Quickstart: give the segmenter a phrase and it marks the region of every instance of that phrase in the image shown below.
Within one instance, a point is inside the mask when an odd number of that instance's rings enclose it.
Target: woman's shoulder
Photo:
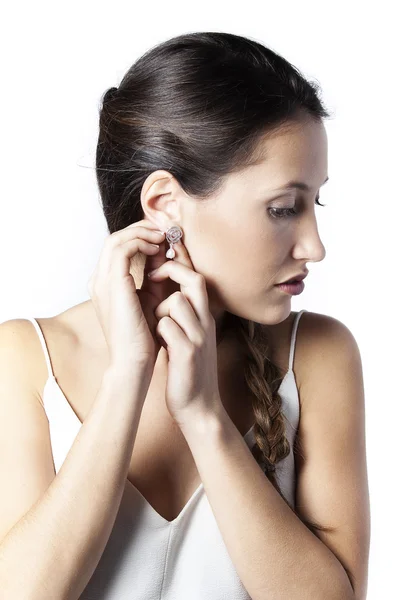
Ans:
[[[339,319],[330,315],[305,310],[300,317],[298,327],[298,336],[302,339],[301,343],[318,348],[322,343],[328,343],[338,336],[342,336],[353,337],[353,334],[347,325]]]
[[[299,387],[305,381],[310,370],[310,364],[323,353],[327,356],[329,352],[335,352],[337,347],[337,340],[355,339],[350,330],[343,322],[336,318],[326,314],[305,310],[298,319],[296,334],[293,368]],[[290,347],[295,320],[300,311],[292,311],[286,319],[278,324],[265,326],[269,345],[271,359],[284,371],[288,367]]]
[[[296,349],[295,353],[296,373],[296,377],[300,387],[305,384],[311,374],[310,365],[321,364],[321,360],[328,363],[338,352],[342,352],[344,348],[357,348],[357,343],[353,334],[348,326],[338,318],[326,314],[309,311],[305,311],[299,319],[296,337]]]

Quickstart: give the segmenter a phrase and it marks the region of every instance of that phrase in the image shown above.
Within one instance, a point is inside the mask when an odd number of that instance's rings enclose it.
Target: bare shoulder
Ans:
[[[33,325],[28,319],[16,318],[5,321],[0,324],[0,366],[1,384],[4,400],[11,397],[19,402],[13,401],[12,410],[17,410],[17,406],[23,406],[25,410],[43,405],[38,385],[39,381],[39,374],[42,367],[40,353],[40,342]],[[41,424],[46,427],[46,422],[44,418]],[[4,405],[4,411],[12,408]],[[28,397],[32,398],[32,403],[27,402]]]
[[[299,319],[296,342],[297,381],[303,405],[309,383],[315,387],[316,377],[325,378],[327,367],[337,361],[338,356],[360,361],[360,352],[356,339],[348,326],[337,318],[324,314],[309,311],[305,311]]]
[[[37,332],[33,324],[29,319],[20,318],[16,318],[5,321],[0,324],[0,348],[7,352],[9,359],[11,356],[16,369],[18,368],[20,375],[31,387],[40,402],[41,398],[40,392],[48,376],[47,366],[43,356],[43,349]],[[57,321],[52,317],[48,318],[36,319],[42,331],[57,328]]]
[[[18,318],[5,321],[0,324],[0,346],[1,350],[12,356],[16,364],[24,364],[24,372],[28,376],[35,374],[36,366],[34,357],[38,355],[37,351],[39,342],[37,334],[32,323],[28,319]]]
[[[33,325],[26,319],[9,319],[0,323],[0,352],[10,360],[18,367],[23,364],[25,374],[28,370],[31,374],[34,370],[31,362],[32,350],[35,346]]]
[[[343,343],[348,345],[352,345],[356,344],[355,337],[347,325],[335,317],[319,313],[309,311],[305,311],[301,316],[298,327],[297,338],[297,344],[300,354],[307,359],[312,355],[323,352],[336,350],[336,345]]]
[[[324,314],[306,310],[299,318],[297,328],[293,368],[296,377],[296,381],[300,394],[300,403],[303,399],[301,392],[312,374],[314,379],[316,373],[323,373],[322,363],[330,360],[336,352],[342,351],[346,348],[351,352],[357,352],[358,348],[355,338],[349,328],[337,318]],[[285,320],[275,325],[265,326],[269,342],[271,358],[284,374],[287,370],[291,339],[294,323],[299,312],[293,311]]]
[[[33,323],[29,319],[17,318],[0,323],[0,345],[7,346],[8,353],[13,352],[15,364],[19,364],[25,378],[31,382],[32,388],[36,390],[40,403],[41,401],[41,392],[49,375],[40,338]],[[50,353],[52,364],[58,360],[62,362],[62,358],[71,353],[76,344],[77,337],[74,322],[70,317],[75,314],[76,307],[71,307],[62,313],[47,317],[34,317],[42,333],[47,347]]]
[[[329,315],[314,312],[306,310],[301,316],[299,323],[299,330],[301,325],[302,329],[307,331],[308,334],[312,334],[313,338],[311,341],[317,338],[320,342],[325,337],[334,333],[345,336],[348,335],[352,336],[350,329],[341,321],[338,319]]]

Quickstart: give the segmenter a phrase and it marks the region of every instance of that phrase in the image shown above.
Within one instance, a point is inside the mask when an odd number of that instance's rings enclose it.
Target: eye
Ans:
[[[272,208],[268,209],[270,213],[273,218],[281,218],[291,216],[293,216],[297,214],[296,210],[292,208]]]
[[[270,208],[268,209],[272,217],[276,219],[294,216],[298,214],[298,211],[294,208]],[[315,201],[315,204],[319,206],[326,206],[326,204],[322,204],[319,202],[320,196],[318,196]]]

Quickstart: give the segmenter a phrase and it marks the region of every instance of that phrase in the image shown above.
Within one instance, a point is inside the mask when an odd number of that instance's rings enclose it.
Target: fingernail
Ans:
[[[156,273],[157,269],[150,271],[147,276],[150,278]]]

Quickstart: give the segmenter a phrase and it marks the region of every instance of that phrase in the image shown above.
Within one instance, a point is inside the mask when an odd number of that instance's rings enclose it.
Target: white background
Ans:
[[[250,37],[274,49],[322,86],[323,100],[335,115],[327,122],[329,182],[321,190],[321,202],[329,206],[316,210],[321,237],[327,253],[324,261],[311,265],[305,293],[292,299],[292,309],[313,311],[330,315],[344,322],[355,335],[362,354],[366,400],[367,451],[372,521],[368,600],[398,597],[399,517],[398,501],[399,371],[399,327],[397,313],[399,217],[398,165],[399,107],[398,60],[400,48],[394,2],[327,4],[320,2],[244,2],[235,7],[231,2],[203,2],[198,6],[172,1],[159,3],[97,2],[10,2],[1,19],[1,155],[0,270],[1,277],[0,322],[14,318],[51,316],[89,298],[86,286],[107,233],[93,171],[101,94],[110,86],[118,86],[123,74],[144,51],[169,38],[189,31],[225,31]]]

